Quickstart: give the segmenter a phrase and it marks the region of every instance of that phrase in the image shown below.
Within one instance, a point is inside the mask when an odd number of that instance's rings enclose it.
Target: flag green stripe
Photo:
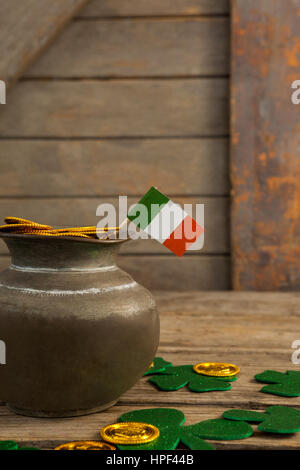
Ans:
[[[163,206],[169,202],[169,198],[168,198],[163,194],[159,192],[155,187],[151,187],[149,191],[142,197],[138,203],[144,205],[147,210],[147,215],[145,212],[145,217],[139,217],[139,213],[136,210],[136,205],[128,214],[128,219],[135,223],[139,227],[144,230],[154,218],[161,210]],[[134,219],[138,217],[137,224]],[[156,208],[151,207],[152,205],[156,205]]]

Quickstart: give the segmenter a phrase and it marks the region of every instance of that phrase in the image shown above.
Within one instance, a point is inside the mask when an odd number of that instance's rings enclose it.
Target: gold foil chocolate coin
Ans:
[[[33,225],[37,227],[42,227],[40,228],[46,227],[51,229],[52,227],[48,225],[40,224],[36,222],[26,219],[15,217],[5,217],[4,221],[8,224],[11,225]]]
[[[78,232],[80,233],[93,232],[93,234],[96,230],[96,228],[94,227],[69,227],[71,228],[66,228],[56,229],[56,232],[60,233],[71,232]]]
[[[0,230],[3,231],[9,231],[7,232],[26,230],[26,229],[39,230],[50,230],[53,228],[52,227],[45,225],[39,225],[32,223],[31,224],[27,223],[20,223],[16,224],[8,224],[0,226]]]
[[[109,425],[101,429],[100,432],[101,438],[106,441],[116,444],[124,444],[122,445],[131,444],[139,444],[148,443],[158,438],[160,433],[158,428],[150,424],[139,422],[126,422],[122,423],[117,423]]]
[[[56,237],[79,237],[93,239],[91,238],[108,239],[113,234],[119,232],[119,227],[107,227],[99,228],[95,226],[77,227],[71,227],[56,229],[48,225],[44,225],[30,220],[17,217],[12,217],[10,216],[5,218],[6,225],[0,225],[0,232],[7,232],[15,234],[21,234],[36,235]]]
[[[58,446],[53,450],[116,450],[116,447],[112,445],[105,442],[91,441],[75,441],[71,442],[65,443],[63,444]]]
[[[239,367],[235,365],[227,363],[213,362],[205,362],[203,363],[199,363],[193,366],[193,370],[199,374],[210,376],[222,377],[226,377],[233,376],[237,375],[240,371]]]

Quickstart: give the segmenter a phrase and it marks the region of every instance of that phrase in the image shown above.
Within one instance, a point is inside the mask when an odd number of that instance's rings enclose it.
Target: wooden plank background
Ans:
[[[27,0],[23,2],[19,0],[10,0],[0,2],[0,77],[9,86],[21,75],[28,65],[42,53],[46,46],[50,43],[66,24],[80,9],[88,0],[53,0],[50,2],[47,0]]]
[[[299,214],[300,202],[300,164],[299,107],[291,102],[292,82],[299,78],[300,57],[299,53],[300,35],[300,0],[285,2],[278,0],[254,0],[250,2],[242,0],[234,0],[232,22],[233,33],[232,94],[232,142],[231,175],[233,190],[232,221],[233,287],[238,290],[300,290],[300,219]]]
[[[6,105],[0,108],[0,215],[21,215],[56,225],[97,224],[96,207],[102,202],[117,202],[117,195],[128,195],[131,205],[153,184],[179,203],[205,203],[205,248],[200,252],[190,252],[179,260],[155,241],[136,241],[123,245],[119,264],[150,289],[178,290],[215,289],[230,289],[228,137],[229,55],[229,7],[227,1],[195,0],[174,1],[92,0],[30,69],[9,94]],[[9,259],[5,245],[0,243],[0,265],[5,266]]]
[[[88,18],[111,16],[115,17],[132,16],[143,16],[148,15],[152,16],[167,15],[206,15],[227,14],[229,11],[229,0],[104,0],[94,0],[79,14],[81,17]]]

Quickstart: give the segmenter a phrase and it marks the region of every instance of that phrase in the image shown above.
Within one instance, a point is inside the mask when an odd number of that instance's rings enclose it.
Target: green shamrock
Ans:
[[[251,427],[248,423],[242,422],[227,421],[223,419],[216,419],[208,420],[189,426],[183,426],[185,419],[184,415],[180,410],[165,408],[157,408],[153,409],[137,410],[121,415],[120,421],[125,422],[144,422],[158,427],[160,431],[160,436],[154,441],[147,444],[137,445],[119,445],[118,448],[122,450],[172,450],[176,448],[180,441],[192,450],[215,450],[214,446],[202,439],[228,440],[237,439],[242,439],[251,436],[253,432]]]
[[[120,422],[142,422],[151,424],[159,428],[160,432],[160,436],[156,440],[146,444],[134,445],[118,445],[118,448],[122,450],[172,450],[176,448],[180,440],[180,427],[185,421],[185,417],[183,413],[177,409],[159,408],[153,409],[137,410],[120,415]]]
[[[300,371],[287,371],[284,373],[272,370],[266,370],[259,374],[255,375],[255,379],[260,382],[271,384],[271,385],[264,386],[261,390],[263,392],[272,394],[276,395],[293,397],[300,396]]]
[[[34,447],[19,447],[18,450],[31,450],[29,451],[34,450],[41,450],[41,449]]]
[[[198,437],[203,439],[222,440],[236,440],[243,439],[249,437],[253,434],[253,429],[247,422],[241,421],[234,424],[238,424],[241,426],[232,426],[233,422],[227,421],[224,419],[209,419],[183,428],[185,433],[191,434]]]
[[[214,446],[213,446],[209,443],[195,435],[191,432],[185,432],[183,429],[179,440],[191,450],[216,450]]]
[[[42,450],[34,447],[19,447],[17,443],[17,442],[9,440],[2,440],[4,441],[0,441],[0,451],[3,450]]]
[[[220,390],[224,391],[232,389],[230,382],[236,380],[236,377],[214,377],[202,375],[195,372],[192,365],[176,366],[171,366],[167,367],[164,372],[155,377],[150,377],[149,382],[153,383],[160,389],[166,391],[174,391],[184,387],[184,386],[188,385],[189,390],[195,392],[204,392]]]
[[[7,440],[2,440],[4,441],[0,441],[0,450],[18,450],[18,445],[15,441]]]
[[[172,363],[164,360],[162,357],[155,357],[153,361],[153,366],[148,369],[144,374],[144,376],[149,375],[156,374],[162,372],[164,372],[167,367],[172,366]]]
[[[294,408],[283,406],[271,406],[266,409],[266,412],[259,412],[244,410],[228,410],[223,413],[223,417],[230,420],[246,421],[262,423],[258,425],[258,430],[266,432],[283,434],[286,433],[292,433],[300,431],[300,411]]]

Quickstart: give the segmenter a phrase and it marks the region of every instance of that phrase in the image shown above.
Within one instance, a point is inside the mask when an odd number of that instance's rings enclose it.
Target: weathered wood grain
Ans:
[[[141,283],[145,287],[151,290],[168,290],[173,289],[179,291],[194,290],[226,290],[230,288],[229,260],[229,256],[211,256],[207,255],[199,256],[195,255],[191,256],[187,255],[182,258],[177,258],[169,256],[145,255],[141,255],[137,256],[119,256],[117,261],[119,266],[133,276],[136,281]],[[0,256],[0,270],[4,269],[9,265],[10,261],[9,256]]]
[[[194,292],[191,296],[190,292],[182,293],[171,292],[162,294],[158,293],[156,296],[160,310],[166,315],[179,315],[184,317],[186,314],[210,318],[213,311],[217,310],[218,319],[222,316],[229,326],[228,318],[233,317],[239,317],[244,318],[248,315],[254,323],[260,321],[258,328],[264,324],[264,330],[268,329],[268,323],[264,319],[270,316],[273,329],[275,321],[281,329],[288,329],[291,321],[296,320],[300,313],[300,292],[291,293],[273,292],[268,293],[252,292],[232,292],[216,292],[215,294],[210,292]],[[282,319],[284,317],[289,317],[285,323]],[[272,331],[267,341],[269,342],[272,337]],[[246,336],[243,341],[247,340]]]
[[[230,289],[230,261],[229,256],[199,256],[195,255],[191,256],[187,255],[181,258],[166,256],[152,256],[140,255],[138,256],[120,256],[118,260],[118,265],[130,274],[140,283],[151,290],[176,290],[180,291],[195,290],[226,290]]]
[[[200,18],[186,19],[150,20],[144,20],[134,21],[130,20],[118,21],[111,20],[101,21],[73,21],[60,37],[26,73],[26,77],[90,77],[140,77],[222,75],[229,74],[229,18]]]
[[[99,205],[105,203],[113,204],[116,209],[117,218],[119,213],[119,201],[117,197],[97,198],[92,197],[90,198],[46,198],[39,199],[35,198],[17,199],[12,198],[6,199],[0,199],[0,209],[1,219],[9,215],[27,218],[49,224],[57,227],[74,226],[94,226],[98,224],[102,217],[96,215],[96,210]],[[175,197],[171,199],[181,204],[192,204],[194,209],[194,216],[196,215],[195,208],[195,203],[204,204],[205,218],[205,247],[200,253],[216,253],[223,254],[229,252],[229,223],[228,219],[229,209],[229,198]],[[154,240],[138,240],[127,242],[122,248],[122,252],[128,254],[136,253],[171,254],[169,250]],[[127,208],[136,203],[140,196],[127,198]],[[0,244],[0,254],[8,253],[4,248],[4,244]],[[117,219],[116,224],[120,223]],[[194,251],[193,254],[198,252]]]
[[[261,411],[272,405],[287,405],[300,409],[300,397],[287,398],[261,393],[260,389],[263,385],[253,379],[254,374],[270,368],[281,371],[289,369],[298,370],[299,366],[291,364],[291,343],[297,335],[300,312],[299,308],[300,294],[239,292],[161,292],[155,294],[161,316],[161,340],[158,354],[177,365],[216,360],[232,362],[240,366],[241,372],[237,381],[232,383],[232,390],[224,392],[193,393],[185,389],[172,392],[163,392],[148,383],[146,378],[142,378],[134,387],[122,396],[118,404],[104,412],[79,418],[59,419],[33,419],[13,414],[4,406],[0,406],[0,439],[15,439],[22,445],[36,445],[42,448],[53,448],[60,443],[73,440],[99,439],[99,429],[105,425],[116,422],[121,414],[132,410],[156,407],[171,407],[179,409],[185,413],[187,426],[206,419],[220,418],[225,409],[240,408]],[[253,436],[244,440],[211,442],[219,449],[247,449],[251,450],[264,449],[300,449],[300,434],[280,435],[262,433],[253,425],[255,431]]]
[[[9,86],[22,74],[25,69],[45,48],[63,27],[79,10],[86,2],[86,0],[53,0],[49,2],[46,0],[28,0],[25,2],[18,0],[10,0],[0,2],[0,77]]]
[[[210,136],[228,134],[228,79],[188,79],[186,80],[130,80],[94,81],[90,80],[53,82],[45,81],[21,82],[12,92],[8,103],[0,108],[0,136],[21,137],[77,137],[162,136]]]
[[[229,191],[228,164],[228,139],[122,139],[118,140],[77,141],[19,140],[2,140],[0,146],[0,197],[25,196],[85,196],[136,195],[145,193],[147,188],[154,184],[170,196],[174,194],[195,195],[199,194],[225,196]]]
[[[156,0],[92,0],[79,14],[80,17],[102,17],[111,16],[116,17],[129,16],[162,15],[188,15],[223,14],[227,14],[229,11],[229,0]]]
[[[299,78],[299,51],[300,1],[284,2],[277,0],[256,0],[249,2],[242,0],[234,0],[232,26],[233,30],[232,97],[232,128],[231,177],[233,189],[232,219],[233,285],[236,290],[299,290],[300,282],[300,220],[299,216],[300,198],[300,167],[299,106],[291,104],[292,82]]]

